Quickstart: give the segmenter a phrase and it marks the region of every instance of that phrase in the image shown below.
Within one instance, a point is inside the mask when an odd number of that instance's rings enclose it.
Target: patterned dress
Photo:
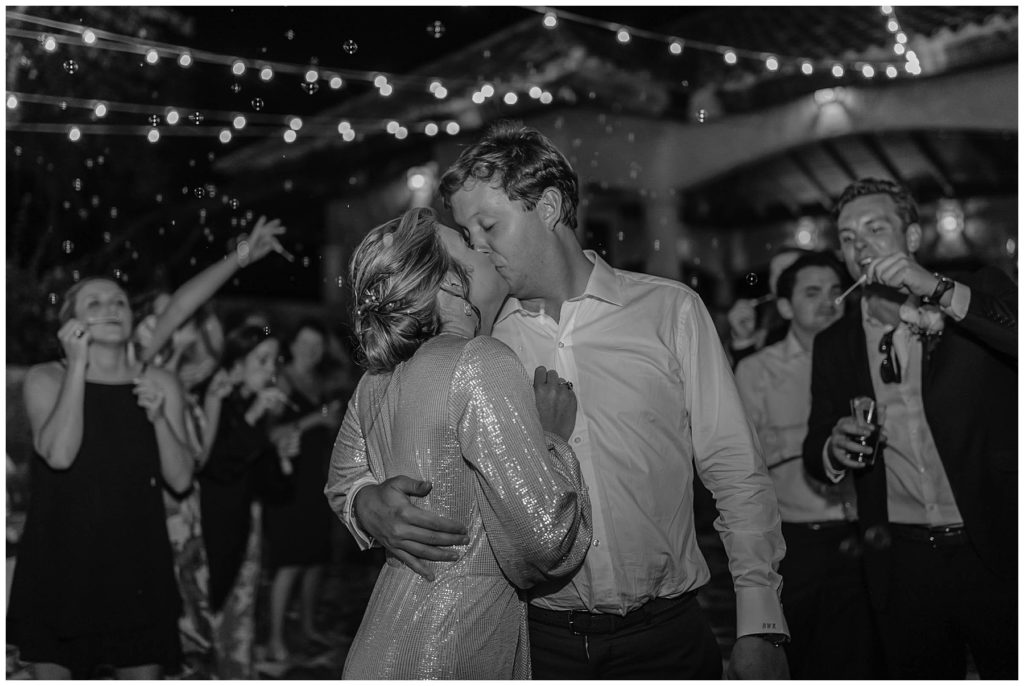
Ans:
[[[433,482],[433,490],[417,505],[468,525],[470,542],[454,549],[461,555],[457,561],[432,563],[435,580],[429,583],[389,554],[345,663],[345,679],[491,679],[530,678],[526,605],[519,590],[572,573],[582,562],[591,541],[590,503],[575,456],[564,440],[542,431],[531,386],[518,359],[505,345],[489,337],[465,338],[442,334],[424,344],[413,357],[389,374],[364,376],[353,397],[335,445],[326,493],[334,511],[343,515],[349,487],[370,475],[378,481],[400,474]]]

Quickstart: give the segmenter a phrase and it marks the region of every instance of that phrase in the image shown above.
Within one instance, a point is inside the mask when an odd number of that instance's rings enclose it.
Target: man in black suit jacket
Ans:
[[[853,277],[866,276],[862,301],[816,339],[812,365],[812,408],[802,457],[809,472],[822,481],[835,483],[844,478],[855,478],[864,558],[872,604],[883,640],[891,678],[965,678],[967,645],[983,678],[1017,678],[1017,287],[1005,273],[989,267],[955,280],[925,270],[912,257],[922,241],[916,206],[906,190],[891,182],[865,178],[847,187],[837,204],[836,213],[843,258]],[[871,466],[853,459],[851,453],[866,452],[852,439],[870,434],[872,427],[851,417],[850,399],[866,395],[882,406],[882,437]]]

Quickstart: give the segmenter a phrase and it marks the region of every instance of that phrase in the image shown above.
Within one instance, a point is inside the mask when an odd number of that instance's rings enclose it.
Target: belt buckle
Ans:
[[[584,634],[579,632],[575,629],[574,622],[575,610],[570,610],[568,622],[570,630],[573,636],[579,636]]]

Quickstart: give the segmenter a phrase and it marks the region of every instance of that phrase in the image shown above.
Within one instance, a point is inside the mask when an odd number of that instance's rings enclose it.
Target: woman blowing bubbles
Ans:
[[[530,677],[526,607],[518,591],[572,573],[582,562],[591,540],[590,504],[575,455],[565,441],[575,425],[576,401],[569,384],[541,367],[536,370],[532,389],[520,362],[508,347],[487,335],[508,290],[486,255],[472,251],[457,231],[438,223],[430,209],[415,209],[373,231],[363,240],[352,259],[351,280],[358,300],[355,327],[367,371],[355,392],[336,442],[326,492],[330,503],[365,547],[369,544],[352,518],[351,502],[360,488],[386,487],[396,479],[431,480],[433,487],[420,506],[468,526],[464,544],[454,547],[453,562],[430,563],[418,573],[390,553],[347,658],[344,676],[351,679],[489,679]]]
[[[134,363],[127,348],[132,332],[132,315],[125,292],[112,279],[92,278],[80,282],[68,290],[58,317],[62,324],[58,334],[66,360],[38,365],[29,370],[24,383],[24,396],[38,460],[32,460],[32,494],[8,612],[8,642],[20,646],[22,659],[34,663],[37,678],[90,677],[97,666],[113,666],[119,678],[147,679],[160,677],[162,669],[175,669],[181,659],[177,625],[180,604],[164,517],[161,483],[178,492],[190,485],[194,457],[186,444],[182,393],[176,377],[163,370]]]

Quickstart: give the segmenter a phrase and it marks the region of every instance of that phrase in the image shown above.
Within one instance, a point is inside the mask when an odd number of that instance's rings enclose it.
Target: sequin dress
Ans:
[[[507,346],[489,337],[465,338],[442,334],[424,344],[410,360],[398,366],[392,374],[365,375],[354,394],[334,448],[326,493],[334,511],[343,515],[349,486],[371,474],[377,481],[399,474],[432,481],[433,490],[417,505],[468,525],[470,542],[455,549],[461,556],[456,562],[433,562],[434,582],[422,579],[389,553],[346,661],[345,679],[502,679],[531,677],[525,602],[518,590],[573,573],[582,562],[591,541],[590,503],[575,456],[564,440],[543,432],[537,415],[533,390],[519,361]]]

